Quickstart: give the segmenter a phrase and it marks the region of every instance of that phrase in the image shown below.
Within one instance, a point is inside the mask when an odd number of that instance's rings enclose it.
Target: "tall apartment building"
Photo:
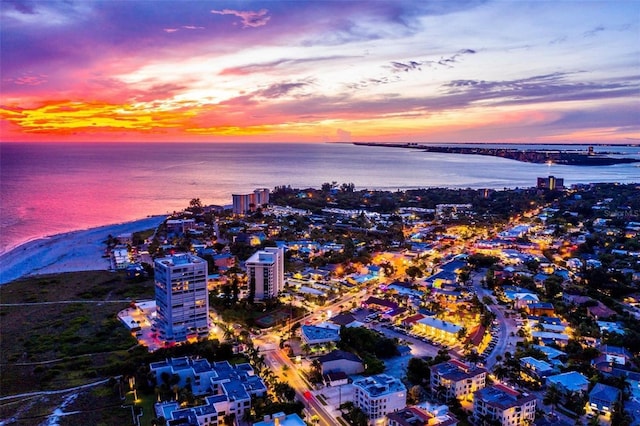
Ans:
[[[536,404],[536,397],[531,394],[522,393],[503,385],[498,384],[480,390],[474,393],[473,410],[473,416],[478,422],[482,419],[496,422],[502,426],[521,426],[532,424],[535,418]]]
[[[155,295],[157,312],[156,323],[160,339],[166,342],[183,342],[190,336],[204,336],[209,334],[208,314],[209,310],[207,280],[207,262],[199,257],[189,254],[178,254],[155,260]]]
[[[445,390],[443,396],[447,399],[462,399],[485,387],[486,381],[487,370],[483,368],[475,366],[470,366],[458,360],[451,360],[430,367],[431,373],[430,378],[431,392],[436,393],[441,389]]]
[[[353,382],[354,390],[355,390],[353,403],[364,412],[372,423],[390,413],[403,409],[406,405],[406,388],[402,382],[398,379],[385,374],[381,374],[360,379]]]
[[[232,194],[233,213],[240,215],[246,214],[247,212],[254,211],[259,207],[269,204],[269,197],[270,193],[268,188],[258,188],[253,191],[253,193],[247,194]]]
[[[541,189],[554,190],[560,190],[564,189],[564,178],[557,178],[554,176],[550,176],[546,177],[537,177],[537,188]]]
[[[284,288],[284,249],[273,247],[268,247],[257,252],[248,259],[245,263],[248,280],[249,294],[249,298],[256,300],[262,300],[277,297],[278,293]]]

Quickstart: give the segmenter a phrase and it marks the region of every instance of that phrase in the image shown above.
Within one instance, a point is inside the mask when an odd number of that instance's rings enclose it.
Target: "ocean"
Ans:
[[[357,189],[398,190],[429,187],[482,188],[496,189],[535,186],[537,177],[552,175],[564,178],[566,184],[597,182],[640,182],[640,163],[598,167],[588,167],[533,164],[486,156],[426,153],[415,150],[386,147],[357,146],[350,144],[288,144],[228,143],[220,144],[172,143],[2,143],[0,147],[0,254],[27,241],[49,235],[127,221],[184,209],[192,198],[200,198],[204,204],[230,205],[232,193],[248,193],[259,187],[273,188],[279,185],[290,185],[296,188],[320,187],[323,182],[354,183]],[[596,146],[596,152],[612,151],[640,159],[640,147]],[[586,146],[570,145],[563,148],[586,150]]]

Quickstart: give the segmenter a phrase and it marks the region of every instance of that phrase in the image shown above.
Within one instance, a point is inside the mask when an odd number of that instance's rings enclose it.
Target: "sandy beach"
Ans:
[[[167,216],[153,216],[135,221],[64,233],[27,242],[0,256],[0,284],[4,284],[24,276],[68,272],[94,270],[108,270],[110,265],[109,259],[102,257],[106,246],[104,242],[109,234],[113,236],[144,230],[157,227]]]

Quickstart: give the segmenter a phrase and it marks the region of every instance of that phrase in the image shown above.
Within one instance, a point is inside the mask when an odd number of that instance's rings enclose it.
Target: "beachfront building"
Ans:
[[[239,364],[234,366],[226,361],[218,362],[211,364],[205,359],[193,359],[184,357],[170,359],[150,364],[150,371],[155,375],[157,383],[160,387],[176,375],[179,379],[176,386],[184,388],[190,385],[195,396],[204,396],[204,404],[194,407],[184,408],[174,401],[155,404],[156,417],[164,417],[171,424],[207,426],[217,426],[225,423],[225,417],[230,416],[241,420],[245,413],[251,409],[251,398],[265,396],[267,389],[261,378],[255,375],[252,367],[248,364]]]
[[[248,259],[245,263],[249,286],[249,298],[256,301],[275,298],[284,287],[284,249],[275,247],[268,247],[257,252]]]
[[[259,188],[248,194],[232,194],[233,213],[239,215],[243,215],[249,212],[253,212],[259,207],[267,205],[269,202],[269,197],[270,193],[268,188]]]
[[[503,385],[497,384],[490,387],[485,388],[475,392],[473,400],[473,418],[480,424],[486,421],[492,421],[502,426],[521,426],[532,424],[535,419],[536,401],[535,395],[522,393]]]
[[[452,360],[431,366],[430,383],[432,393],[441,395],[447,400],[455,398],[458,399],[469,397],[475,392],[485,387],[486,383],[487,370],[481,367],[469,365],[458,360],[452,359]]]
[[[158,330],[159,339],[169,343],[186,341],[188,337],[207,336],[209,332],[208,312],[209,308],[207,282],[207,262],[199,257],[189,254],[177,254],[155,260],[155,286],[156,318],[155,325]]]
[[[361,409],[369,419],[371,424],[376,424],[384,420],[384,416],[389,413],[403,409],[406,405],[406,388],[402,382],[398,379],[385,374],[381,374],[360,379],[353,382],[354,390],[354,405]]]

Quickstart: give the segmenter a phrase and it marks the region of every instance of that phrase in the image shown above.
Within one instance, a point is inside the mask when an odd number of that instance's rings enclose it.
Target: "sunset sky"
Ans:
[[[384,141],[429,142],[481,141],[486,142],[595,142],[640,143],[640,1],[447,1],[441,0],[299,1],[21,1],[1,0],[0,129],[2,141]]]

